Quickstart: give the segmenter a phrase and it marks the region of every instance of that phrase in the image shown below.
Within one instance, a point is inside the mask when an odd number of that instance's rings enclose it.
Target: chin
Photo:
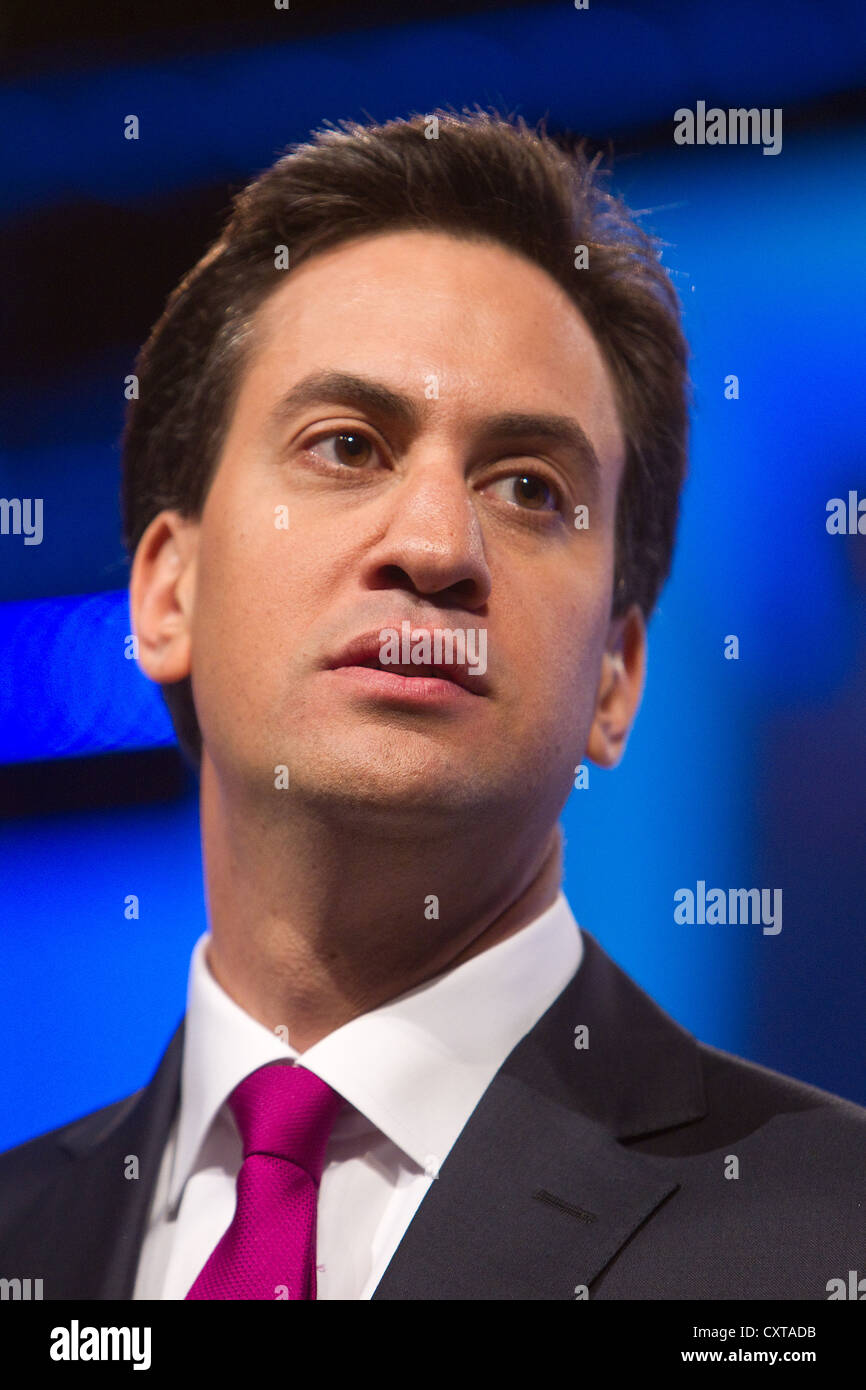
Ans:
[[[455,818],[464,814],[473,819],[490,807],[490,790],[481,791],[482,784],[477,776],[468,777],[466,768],[433,769],[429,766],[395,769],[356,763],[334,767],[307,764],[291,781],[294,803],[301,811],[349,820],[357,819],[360,828],[368,832],[374,823],[393,834],[401,827],[418,837],[438,826],[454,828]]]

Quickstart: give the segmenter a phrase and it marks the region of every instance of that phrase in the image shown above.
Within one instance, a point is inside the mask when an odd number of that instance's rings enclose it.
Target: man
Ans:
[[[600,184],[584,154],[493,115],[433,117],[321,131],[240,194],[224,235],[174,293],[142,354],[125,443],[126,539],[134,557],[129,595],[143,671],[164,688],[185,753],[200,767],[202,843],[210,930],[193,951],[186,1016],[147,1088],[2,1157],[1,1271],[43,1277],[45,1298],[296,1299],[820,1298],[864,1258],[866,1110],[695,1042],[656,1006],[577,925],[562,892],[558,818],[583,757],[610,769],[620,760],[642,696],[648,619],[669,570],[686,455],[688,358],[675,297],[652,242]]]

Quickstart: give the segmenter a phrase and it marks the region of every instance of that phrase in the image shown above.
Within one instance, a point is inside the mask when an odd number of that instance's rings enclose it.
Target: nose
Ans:
[[[449,597],[472,609],[482,606],[490,596],[491,578],[478,511],[464,475],[463,462],[439,452],[433,457],[406,459],[406,468],[380,503],[383,509],[379,538],[367,551],[367,581],[375,588],[408,588],[425,595],[448,593]]]

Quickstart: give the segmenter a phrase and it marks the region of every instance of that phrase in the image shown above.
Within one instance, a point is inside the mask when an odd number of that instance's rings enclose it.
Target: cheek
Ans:
[[[532,689],[540,716],[550,728],[576,729],[583,725],[593,709],[606,627],[606,610],[594,596],[584,595],[582,601],[563,607],[561,600],[538,610],[549,615],[537,624],[537,634],[525,652],[532,668],[527,674],[527,687]]]
[[[231,698],[231,687],[251,686],[274,645],[274,627],[280,599],[273,583],[274,562],[252,527],[223,523],[210,529],[199,553],[192,646],[193,671],[200,684],[217,685]]]
[[[288,528],[276,525],[272,506],[252,506],[247,501],[246,510],[223,507],[200,547],[192,652],[212,676],[246,689],[256,701],[265,696],[268,685],[279,684],[279,671],[286,671],[308,627],[326,610],[330,580],[321,538],[303,527],[291,513]]]

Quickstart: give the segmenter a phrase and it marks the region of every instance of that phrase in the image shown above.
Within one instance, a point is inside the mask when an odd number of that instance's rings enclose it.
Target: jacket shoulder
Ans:
[[[866,1107],[819,1087],[704,1043],[698,1043],[707,1090],[719,1108],[733,1107],[742,1115],[750,1105],[759,1117],[768,1109],[781,1113],[824,1111],[824,1123],[832,1116],[839,1123],[851,1125],[856,1129],[866,1127]]]
[[[866,1108],[836,1094],[705,1043],[696,1041],[705,1101],[703,1116],[680,1128],[646,1136],[634,1146],[648,1153],[685,1156],[705,1154],[747,1139],[759,1140],[764,1152],[790,1156],[790,1146],[801,1146],[797,1167],[802,1176],[813,1178],[823,1164],[830,1164],[838,1177],[849,1170],[858,1192],[862,1190],[861,1172],[866,1164]]]
[[[82,1143],[98,1142],[100,1136],[107,1133],[124,1118],[142,1094],[144,1087],[128,1095],[0,1153],[0,1228],[38,1199],[40,1192],[68,1167]]]

